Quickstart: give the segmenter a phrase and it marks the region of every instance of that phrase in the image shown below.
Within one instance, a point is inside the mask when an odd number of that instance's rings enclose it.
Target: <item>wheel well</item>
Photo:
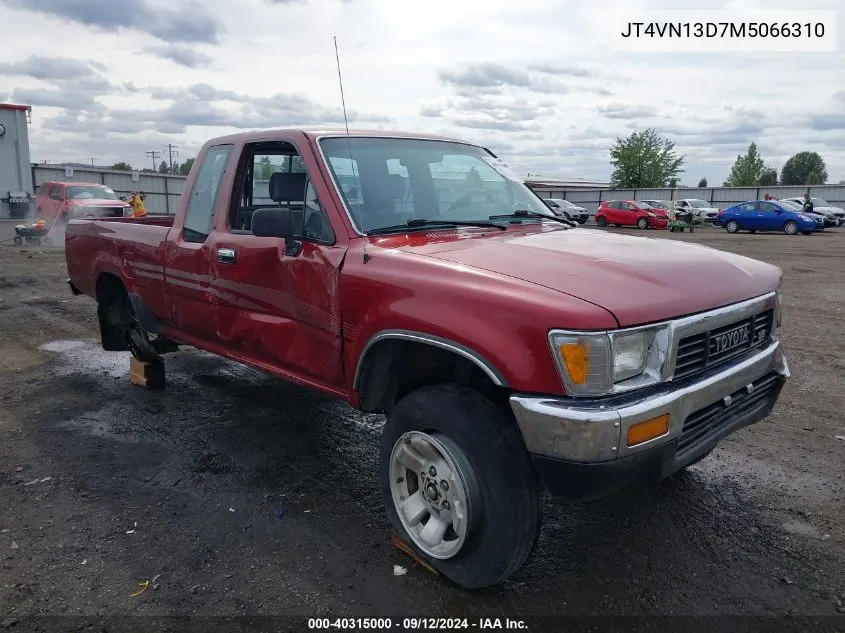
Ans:
[[[395,404],[406,395],[424,386],[443,383],[458,384],[473,388],[497,405],[506,405],[508,395],[507,390],[495,384],[485,371],[471,360],[454,352],[421,342],[397,340],[386,340],[378,343],[368,350],[362,362],[357,388],[361,410],[368,412],[389,413]]]
[[[132,314],[127,291],[121,280],[116,275],[109,273],[101,273],[97,279],[95,289],[95,297],[97,301],[97,312],[103,349],[107,351],[124,351],[128,349],[127,342],[127,335],[132,319]]]
[[[122,281],[115,275],[111,273],[101,273],[97,279],[95,291],[95,297],[98,303],[109,304],[112,300],[128,295],[127,291]]]

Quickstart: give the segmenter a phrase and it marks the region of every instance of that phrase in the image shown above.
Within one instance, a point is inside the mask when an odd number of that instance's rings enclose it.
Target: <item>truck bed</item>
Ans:
[[[95,296],[97,276],[101,273],[111,273],[124,280],[131,286],[135,283],[145,286],[145,281],[135,264],[139,262],[163,267],[165,242],[174,220],[174,216],[147,216],[140,218],[108,218],[71,220],[67,226],[65,244],[68,271],[78,290],[89,296]]]

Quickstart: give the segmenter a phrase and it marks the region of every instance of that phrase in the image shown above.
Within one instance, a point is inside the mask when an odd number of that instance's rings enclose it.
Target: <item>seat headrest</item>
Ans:
[[[391,199],[395,200],[404,198],[406,189],[406,185],[405,178],[398,174],[390,174],[386,183],[386,195]]]
[[[269,196],[275,202],[303,201],[305,194],[306,173],[298,173],[275,172],[271,174],[269,182]]]

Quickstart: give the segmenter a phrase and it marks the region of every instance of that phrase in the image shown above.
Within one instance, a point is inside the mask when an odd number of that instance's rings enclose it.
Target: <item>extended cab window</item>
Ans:
[[[325,210],[318,200],[316,192],[310,182],[304,162],[293,145],[286,142],[259,142],[247,146],[244,150],[239,167],[228,219],[230,232],[251,233],[251,221],[253,213],[259,208],[278,207],[289,209],[293,218],[294,230],[297,237],[325,243],[334,243],[334,234]]]
[[[187,206],[183,234],[185,241],[194,242],[204,242],[210,232],[214,210],[220,186],[232,149],[232,145],[224,145],[210,148],[204,157],[192,190],[190,199]]]

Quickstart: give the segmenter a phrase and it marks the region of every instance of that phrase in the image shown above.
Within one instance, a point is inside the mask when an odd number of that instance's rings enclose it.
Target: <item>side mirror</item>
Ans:
[[[263,237],[272,237],[286,239],[286,240],[294,236],[293,224],[293,218],[290,210],[285,208],[262,208],[254,211],[251,220],[252,233],[256,236]]]

